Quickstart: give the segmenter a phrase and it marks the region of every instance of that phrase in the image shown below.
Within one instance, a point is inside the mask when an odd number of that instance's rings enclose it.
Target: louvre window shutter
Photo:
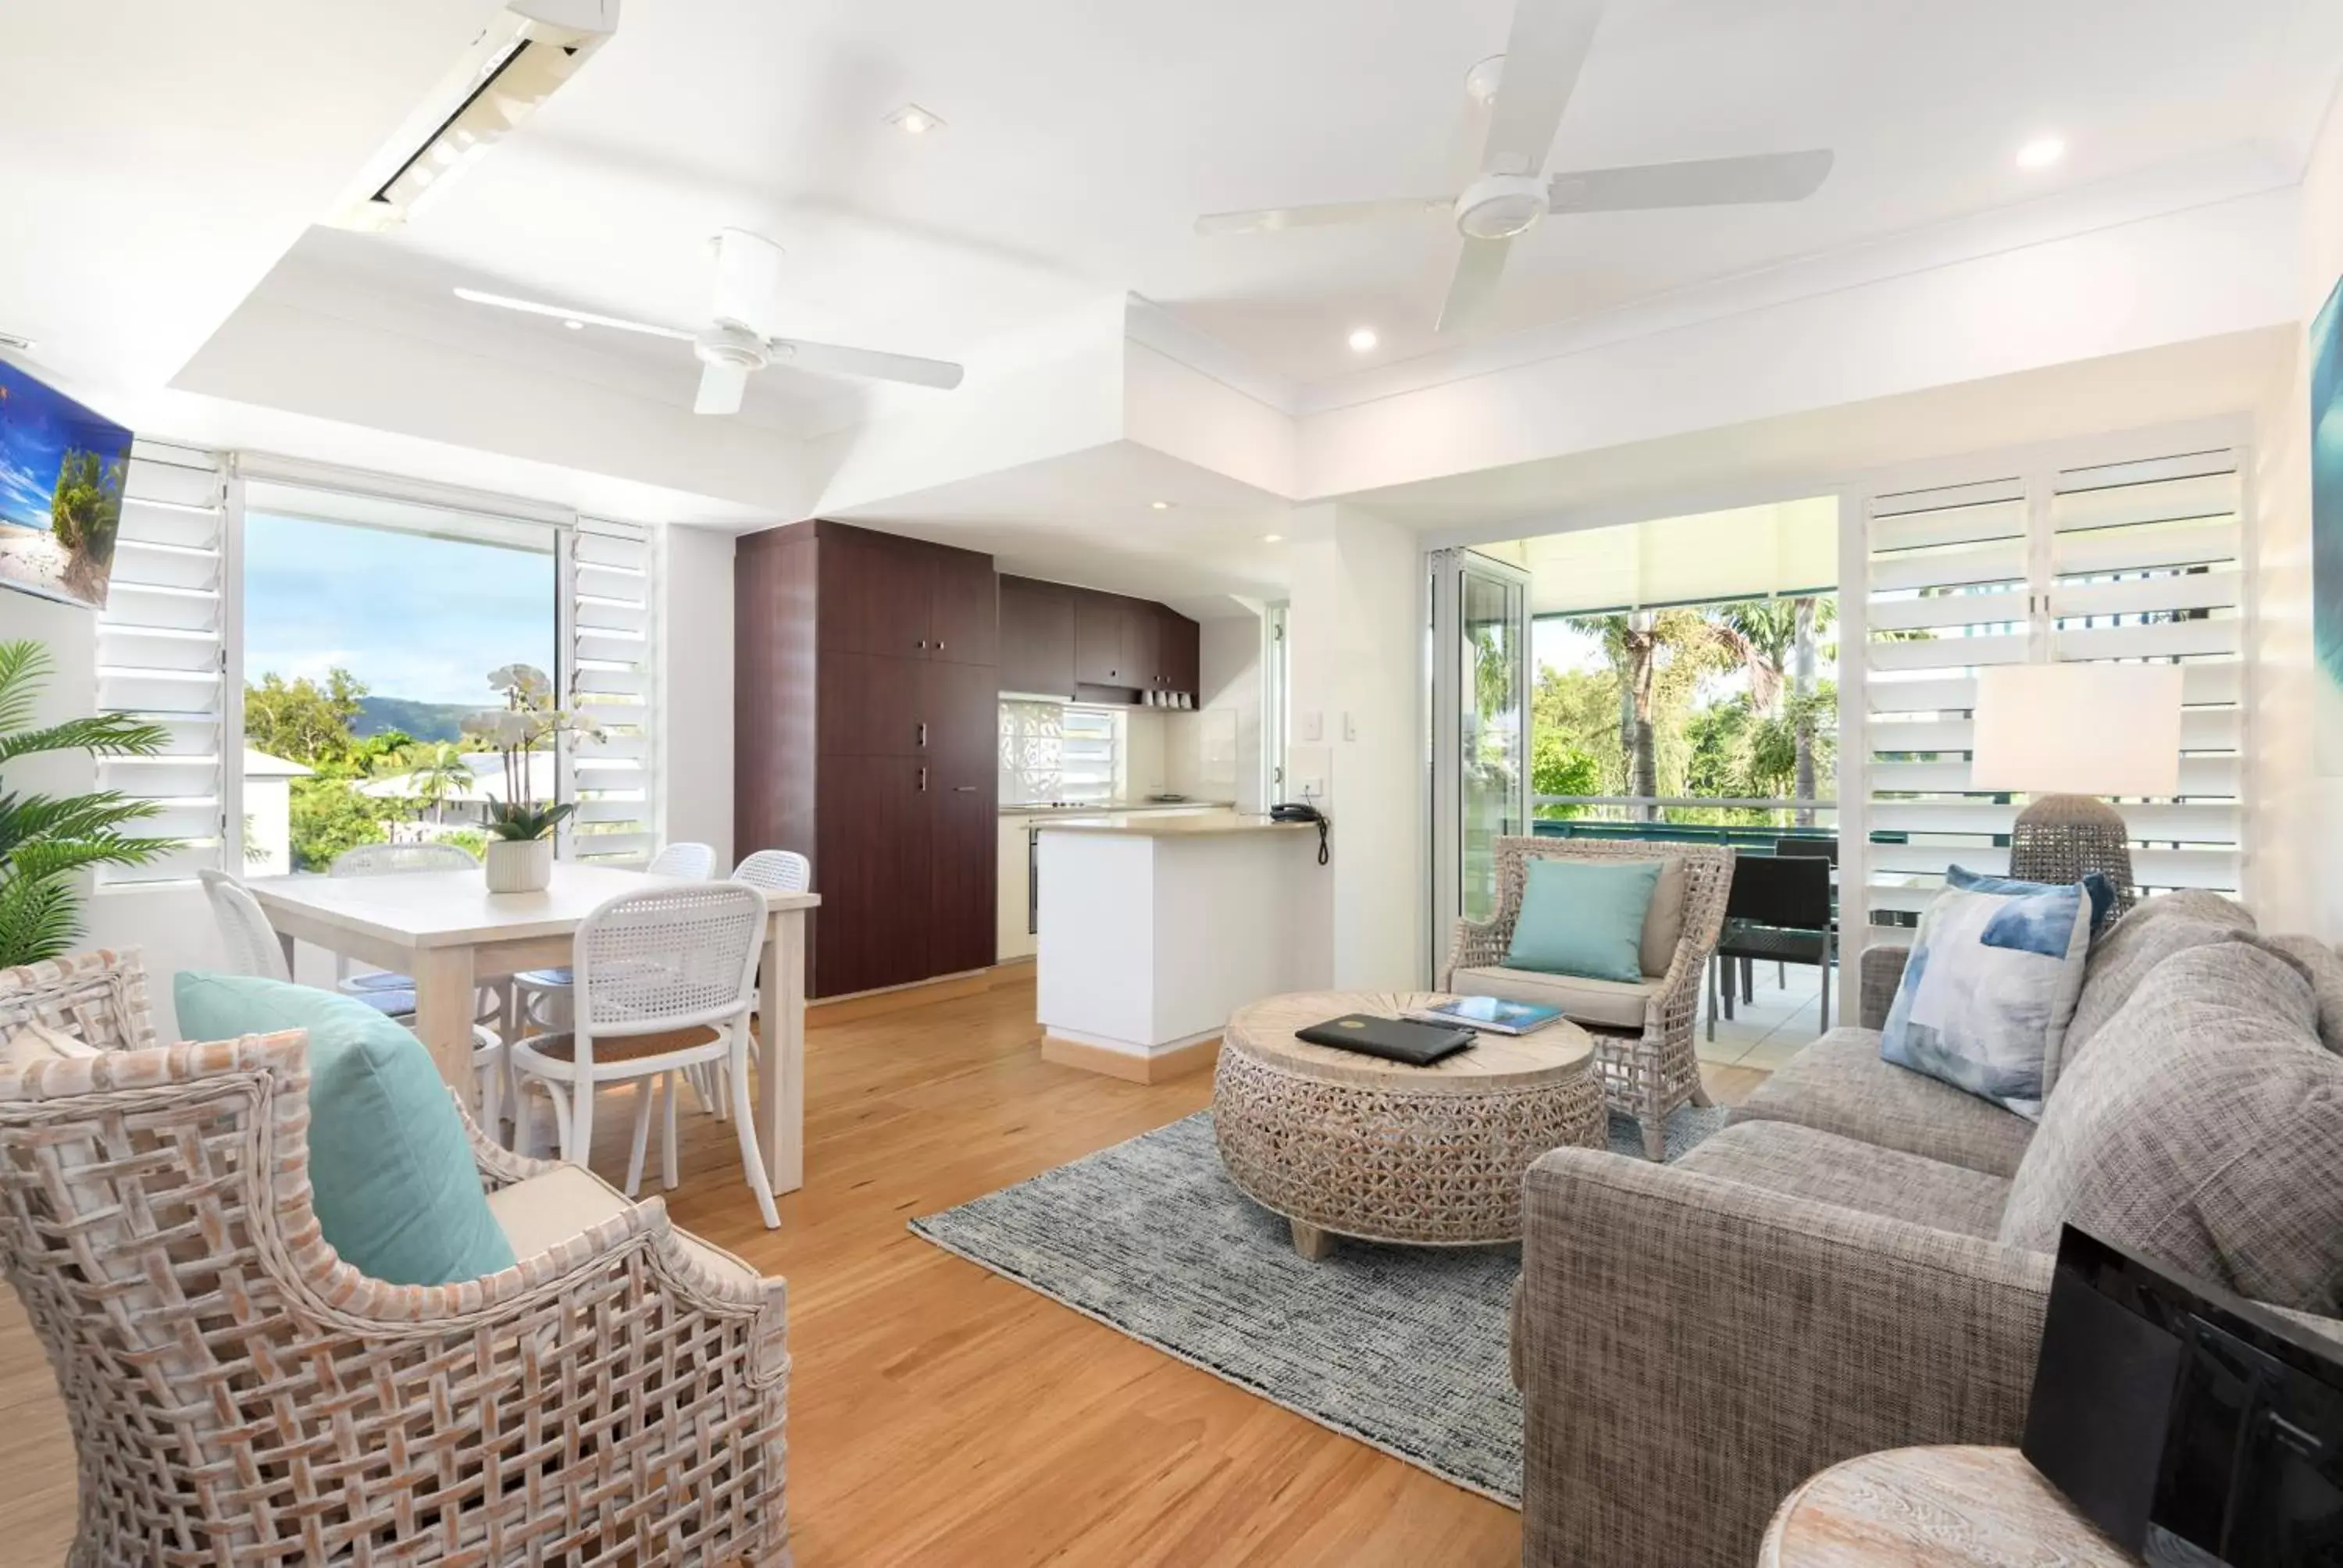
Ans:
[[[565,676],[568,696],[606,729],[605,741],[577,743],[566,756],[571,798],[578,803],[567,849],[573,858],[602,861],[641,860],[652,852],[656,832],[651,657],[655,543],[648,528],[607,520],[580,519],[568,539],[572,620]]]
[[[242,833],[229,831],[230,816],[241,808],[241,749],[228,725],[232,706],[225,658],[229,559],[226,476],[222,460],[214,453],[140,439],[132,447],[107,603],[96,620],[97,704],[102,710],[135,715],[161,725],[169,736],[164,752],[153,758],[106,758],[98,763],[99,786],[156,803],[158,814],[132,831],[181,839],[180,847],[146,866],[100,868],[102,886],[187,880],[199,869],[223,867]]]
[[[2224,450],[2060,472],[2051,501],[2047,602],[2051,657],[2059,661],[2177,662],[2184,670],[2179,793],[2170,799],[2118,803],[2132,833],[2135,878],[2147,892],[2194,887],[2235,893],[2241,882],[2245,585],[2237,454]]]
[[[2117,802],[2134,838],[2134,875],[2147,892],[2187,887],[2236,890],[2239,882],[2243,580],[2236,454],[2223,450],[1992,478],[1937,488],[1873,494],[1866,504],[1865,638],[1861,651],[1866,905],[1874,923],[1908,924],[1939,890],[1947,866],[2006,872],[2009,835],[2019,806],[2007,796],[1970,788],[1977,668],[2001,663],[2111,659],[2179,663],[2186,672],[2180,795],[2168,800]]]

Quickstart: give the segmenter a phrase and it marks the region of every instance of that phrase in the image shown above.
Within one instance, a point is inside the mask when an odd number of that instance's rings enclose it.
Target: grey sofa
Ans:
[[[1904,950],[1874,948],[1864,955],[1859,1026],[1829,1032],[1774,1075],[1714,1138],[1666,1167],[1579,1149],[1549,1153],[1525,1180],[1523,1271],[1513,1315],[1513,1370],[1525,1415],[1523,1562],[1588,1568],[1746,1568],[1778,1500],[1809,1474],[1847,1457],[1909,1443],[2015,1443],[2024,1421],[2058,1225],[2066,1217],[2195,1274],[2296,1312],[2300,1321],[2343,1341],[2343,961],[2310,939],[2263,938],[2244,909],[2205,894],[2152,900],[2095,946],[2061,1070],[2038,1125],[1879,1059],[1877,1031],[1900,976]]]

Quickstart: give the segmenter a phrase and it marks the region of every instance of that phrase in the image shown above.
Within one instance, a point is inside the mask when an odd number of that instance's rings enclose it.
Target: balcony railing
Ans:
[[[1725,843],[1740,848],[1769,849],[1776,839],[1786,838],[1835,839],[1836,800],[1801,800],[1785,798],[1735,798],[1533,795],[1534,831],[1543,837],[1669,839]],[[1804,814],[1812,825],[1799,821]]]

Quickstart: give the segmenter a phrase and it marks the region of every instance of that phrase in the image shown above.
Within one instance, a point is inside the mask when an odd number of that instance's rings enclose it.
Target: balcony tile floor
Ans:
[[[1812,966],[1789,965],[1784,977],[1773,963],[1760,962],[1755,966],[1753,999],[1736,1005],[1735,1017],[1716,1019],[1715,1040],[1707,1039],[1707,999],[1704,992],[1695,1036],[1699,1060],[1712,1065],[1750,1068],[1772,1071],[1819,1035],[1819,971]],[[1839,1023],[1840,976],[1835,968],[1832,977],[1833,1023]]]

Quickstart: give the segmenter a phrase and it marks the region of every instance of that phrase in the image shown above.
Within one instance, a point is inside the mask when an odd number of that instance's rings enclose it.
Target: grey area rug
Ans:
[[[1208,1112],[1202,1112],[944,1212],[913,1219],[909,1228],[928,1241],[1289,1409],[1498,1502],[1519,1507],[1523,1417],[1508,1373],[1506,1308],[1519,1268],[1518,1245],[1453,1249],[1408,1248],[1342,1241],[1330,1259],[1310,1263],[1293,1252],[1288,1222],[1247,1200],[1224,1175]],[[1725,1110],[1684,1107],[1669,1119],[1665,1139],[1671,1161],[1724,1126]],[[1641,1136],[1632,1122],[1614,1117],[1609,1136],[1614,1152],[1641,1159]]]

